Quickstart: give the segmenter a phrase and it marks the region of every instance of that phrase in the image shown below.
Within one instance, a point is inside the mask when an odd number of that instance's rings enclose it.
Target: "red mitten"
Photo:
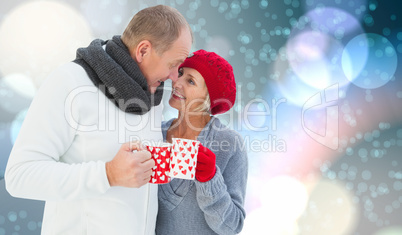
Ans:
[[[212,151],[205,147],[200,144],[199,146],[197,159],[197,163],[195,176],[198,181],[202,182],[206,182],[213,178],[214,174],[215,176],[216,168],[215,164],[216,162],[216,157],[214,153]]]

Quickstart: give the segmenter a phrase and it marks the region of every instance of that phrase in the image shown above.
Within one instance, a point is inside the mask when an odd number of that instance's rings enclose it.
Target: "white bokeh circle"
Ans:
[[[301,234],[326,234],[330,235],[349,234],[353,231],[357,225],[359,214],[358,205],[353,200],[353,196],[351,192],[349,192],[341,182],[326,180],[328,179],[321,179],[315,186],[310,195],[307,209],[298,221]]]
[[[32,1],[20,5],[6,15],[0,27],[0,67],[0,71],[5,75],[16,73],[22,73],[32,78],[37,88],[49,72],[62,63],[74,60],[77,47],[87,46],[92,38],[90,29],[87,22],[75,9],[64,3],[49,1]]]
[[[342,58],[342,67],[347,78],[354,84],[359,87],[366,89],[373,89],[378,88],[386,84],[393,79],[398,63],[397,53],[391,42],[386,38],[381,35],[371,33],[366,34],[361,34],[353,38],[346,46]]]
[[[214,52],[223,57],[224,58],[228,58],[232,49],[232,46],[230,40],[229,41],[226,37],[220,36],[214,36],[207,40],[205,47],[205,50]]]
[[[34,85],[31,78],[28,77],[23,74],[10,74],[0,79],[0,107],[5,111],[10,114],[15,114],[28,107],[29,106],[36,91],[36,87]]]
[[[298,234],[298,229],[297,220],[306,208],[308,197],[307,191],[304,185],[296,179],[290,176],[285,175],[281,175],[273,178],[266,182],[260,189],[260,194],[261,207],[253,210],[246,218],[244,228],[241,234]]]

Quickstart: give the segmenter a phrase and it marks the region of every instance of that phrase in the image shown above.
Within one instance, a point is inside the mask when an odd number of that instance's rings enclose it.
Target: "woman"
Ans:
[[[162,127],[164,140],[171,143],[173,138],[180,138],[191,139],[200,141],[195,180],[186,180],[173,178],[170,184],[159,185],[159,210],[157,219],[156,234],[235,234],[241,231],[245,217],[244,202],[247,178],[247,156],[245,150],[241,148],[243,140],[240,135],[222,124],[214,115],[226,112],[233,106],[236,94],[236,86],[232,66],[224,59],[215,53],[199,50],[185,60],[179,68],[179,79],[173,83],[173,90],[169,102],[171,106],[179,111],[179,117],[162,123]]]

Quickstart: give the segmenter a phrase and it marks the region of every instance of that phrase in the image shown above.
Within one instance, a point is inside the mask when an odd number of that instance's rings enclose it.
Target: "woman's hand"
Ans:
[[[200,144],[199,146],[198,153],[196,171],[195,176],[198,181],[202,182],[206,182],[213,178],[214,174],[215,176],[216,169],[215,165],[216,161],[216,157],[214,153],[212,151],[205,147]]]

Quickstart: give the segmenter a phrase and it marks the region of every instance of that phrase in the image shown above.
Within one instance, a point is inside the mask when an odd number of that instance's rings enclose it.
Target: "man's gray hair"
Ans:
[[[188,28],[193,39],[192,31],[188,23],[182,14],[176,9],[169,6],[162,5],[158,5],[153,7],[149,7],[142,10],[135,14],[123,33],[121,38],[123,42],[129,49],[134,48],[143,40],[147,40],[151,42],[152,46],[159,55],[160,55],[169,50],[172,45],[179,37],[183,29]]]

